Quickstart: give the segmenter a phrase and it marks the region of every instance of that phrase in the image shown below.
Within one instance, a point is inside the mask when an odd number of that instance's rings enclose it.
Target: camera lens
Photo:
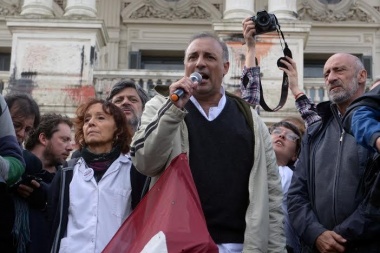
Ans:
[[[258,24],[263,27],[265,27],[269,25],[270,23],[270,18],[268,14],[266,13],[262,14],[257,16],[257,22],[256,20],[257,24]]]

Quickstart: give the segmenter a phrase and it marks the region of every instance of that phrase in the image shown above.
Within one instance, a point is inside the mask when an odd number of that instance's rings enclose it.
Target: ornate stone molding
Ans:
[[[327,22],[329,23],[343,21],[358,21],[368,23],[373,23],[377,21],[370,15],[361,9],[359,5],[356,1],[344,1],[345,5],[340,4],[334,5],[325,5],[308,0],[304,0],[301,5],[301,7],[298,11],[299,16],[301,20],[306,20],[309,18],[316,21]],[[348,4],[347,2],[352,2]]]
[[[222,12],[217,8],[219,7],[220,9],[222,0],[217,0],[221,2],[212,4],[208,1],[196,0],[178,0],[174,1],[170,0],[141,0],[137,1],[134,1],[121,10],[121,16],[124,23],[130,22],[134,22],[142,20],[145,22],[149,22],[160,19],[164,22],[178,21],[191,19],[200,22],[205,22],[209,23],[213,20],[217,20],[222,18]]]
[[[136,10],[129,18],[133,19],[148,18],[154,18],[170,20],[177,19],[209,19],[212,15],[206,11],[202,8],[198,6],[192,6],[188,9],[182,10],[175,8],[170,8],[167,10],[161,10],[150,4],[145,4],[145,5]]]
[[[19,15],[21,11],[21,7],[18,1],[8,1],[0,0],[0,16],[12,16]]]

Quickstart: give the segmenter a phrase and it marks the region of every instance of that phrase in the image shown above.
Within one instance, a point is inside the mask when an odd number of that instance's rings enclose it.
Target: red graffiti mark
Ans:
[[[274,45],[274,43],[268,42],[258,42],[257,44],[256,55],[258,56],[256,56],[259,60],[259,61],[263,58],[267,56],[272,49],[272,48]]]
[[[84,86],[72,88],[64,88],[63,90],[75,103],[80,104],[86,101],[87,99],[96,97],[95,96],[95,87],[91,85],[87,85],[89,86]]]
[[[258,59],[259,63],[261,59],[267,56],[272,49],[273,46],[275,46],[275,43],[271,42],[257,42],[256,45],[256,58]],[[228,41],[227,43],[233,51],[234,55],[236,56],[240,55],[245,54],[246,50],[246,45],[242,45],[242,43],[240,42],[232,41]],[[244,59],[242,62],[243,66],[245,64]],[[242,59],[238,59],[236,60],[240,60]]]

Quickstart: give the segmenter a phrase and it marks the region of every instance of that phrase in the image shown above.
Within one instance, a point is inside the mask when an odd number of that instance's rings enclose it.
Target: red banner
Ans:
[[[186,154],[181,154],[173,160],[170,165],[156,183],[142,200],[136,208],[123,224],[104,250],[103,253],[136,253],[140,252],[149,253],[159,253],[197,252],[218,253],[218,249],[208,232],[205,220],[196,188],[190,170]]]

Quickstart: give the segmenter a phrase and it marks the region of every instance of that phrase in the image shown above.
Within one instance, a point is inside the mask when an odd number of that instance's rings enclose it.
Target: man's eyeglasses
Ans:
[[[284,136],[287,140],[294,142],[296,142],[299,138],[296,134],[287,132],[286,131],[279,128],[276,128],[272,130],[271,134],[272,134],[276,136],[280,136],[280,135]]]

